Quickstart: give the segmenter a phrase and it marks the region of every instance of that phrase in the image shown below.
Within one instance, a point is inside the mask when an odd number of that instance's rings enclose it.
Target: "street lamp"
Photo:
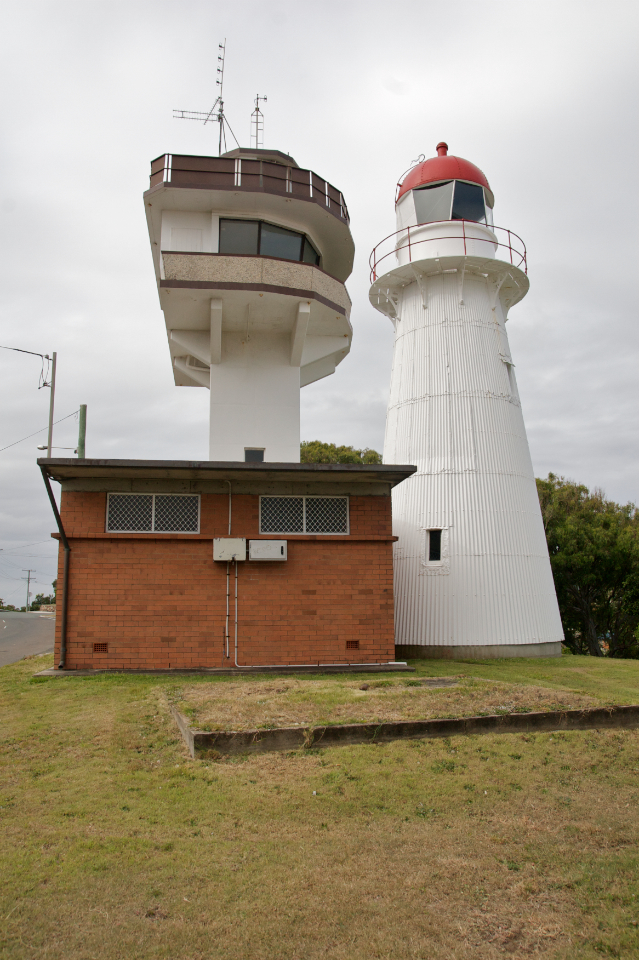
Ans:
[[[43,381],[41,386],[49,386],[51,390],[50,399],[49,415],[48,434],[48,441],[47,446],[38,449],[47,449],[49,459],[51,456],[54,403],[57,357],[57,353],[53,352],[51,357],[34,352],[19,348],[3,347],[1,348],[10,350],[40,357],[43,361],[46,360],[51,362],[51,378],[48,384],[44,378],[44,373],[41,374]]]
[[[47,450],[49,451],[48,455],[50,456],[50,450],[55,449],[72,450],[76,455],[79,449],[71,447],[49,447],[45,444],[46,445],[38,445],[37,448],[39,450]]]

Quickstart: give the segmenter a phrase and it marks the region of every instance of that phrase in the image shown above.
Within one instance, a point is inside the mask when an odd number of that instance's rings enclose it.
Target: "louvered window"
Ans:
[[[260,533],[349,534],[349,520],[348,497],[276,496],[261,496],[260,501]]]
[[[200,498],[198,495],[150,494],[109,494],[107,500],[107,532],[163,532],[199,533]]]

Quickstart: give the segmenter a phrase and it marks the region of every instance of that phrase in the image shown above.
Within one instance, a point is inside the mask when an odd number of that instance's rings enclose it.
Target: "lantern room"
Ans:
[[[493,226],[494,197],[487,179],[479,168],[463,158],[448,155],[448,145],[441,141],[437,146],[437,156],[421,162],[411,169],[398,186],[396,205],[398,229],[419,224],[456,220],[470,221]]]

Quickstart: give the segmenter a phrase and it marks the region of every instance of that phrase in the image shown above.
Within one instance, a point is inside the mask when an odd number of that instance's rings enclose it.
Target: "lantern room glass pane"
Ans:
[[[261,231],[260,255],[276,257],[300,262],[302,235],[262,222]]]
[[[257,221],[232,220],[220,219],[219,252],[229,254],[258,255],[258,237],[259,225]]]
[[[462,219],[479,222],[485,222],[485,212],[483,188],[479,185],[467,183],[462,181],[455,181],[455,188],[451,219]]]
[[[420,188],[413,191],[418,224],[451,219],[451,202],[454,182],[450,181],[442,184]]]

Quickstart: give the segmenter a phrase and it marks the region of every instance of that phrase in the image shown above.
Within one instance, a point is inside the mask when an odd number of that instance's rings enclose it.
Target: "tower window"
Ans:
[[[293,261],[319,265],[320,256],[307,237],[302,234],[260,221],[246,220],[220,219],[219,242],[219,253],[226,254],[270,256]]]
[[[245,462],[264,462],[264,455],[265,451],[262,447],[261,449],[255,448],[245,448]]]
[[[259,223],[255,221],[233,220],[226,220],[220,220],[219,253],[256,255],[258,251],[259,231]]]
[[[303,237],[288,230],[265,223],[261,224],[260,253],[263,255],[298,261],[301,259],[301,249]]]
[[[428,531],[428,558],[429,562],[437,562],[441,561],[441,539],[442,533],[441,529],[432,529]]]
[[[307,238],[305,238],[302,258],[303,262],[315,265],[319,265],[320,256]]]

